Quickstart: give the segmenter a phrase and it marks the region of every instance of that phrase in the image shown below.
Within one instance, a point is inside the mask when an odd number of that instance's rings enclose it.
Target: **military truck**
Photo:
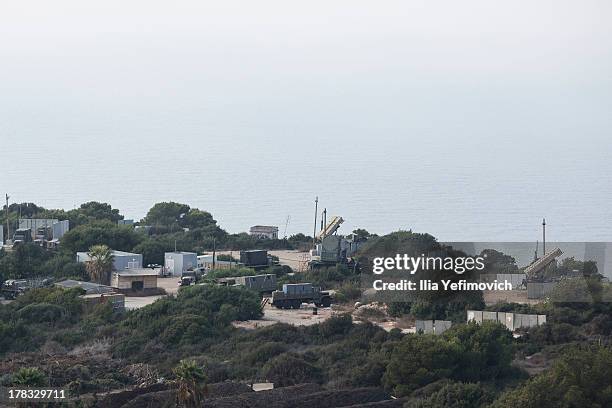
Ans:
[[[302,303],[313,303],[318,307],[329,307],[332,302],[332,295],[327,291],[322,291],[320,287],[313,286],[311,283],[300,283],[296,284],[283,284],[283,289],[272,292],[272,305],[280,309],[287,309],[291,308],[295,309],[299,309]]]

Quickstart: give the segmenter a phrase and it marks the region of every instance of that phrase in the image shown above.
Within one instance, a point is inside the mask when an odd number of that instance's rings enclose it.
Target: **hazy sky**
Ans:
[[[93,198],[109,202],[138,219],[154,201],[175,199],[212,211],[228,230],[241,231],[256,223],[280,224],[292,214],[291,232],[310,231],[312,198],[317,194],[352,224],[383,232],[401,227],[428,231],[447,239],[530,239],[531,232],[508,233],[508,223],[525,232],[542,216],[553,214],[568,235],[558,239],[612,239],[612,166],[609,161],[612,151],[612,3],[606,0],[424,1],[61,1],[19,1],[0,2],[0,146],[4,171],[0,178],[0,189],[9,191],[17,201],[35,201],[49,206],[68,207]]]

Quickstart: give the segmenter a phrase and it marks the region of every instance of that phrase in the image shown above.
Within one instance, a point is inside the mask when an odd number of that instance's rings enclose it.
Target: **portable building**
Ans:
[[[128,269],[142,269],[142,255],[138,254],[120,251],[112,251],[113,259],[113,271],[120,271]],[[90,260],[88,252],[77,252],[77,262],[86,262]]]
[[[183,272],[184,272],[196,269],[198,267],[198,263],[197,254],[192,252],[183,252],[179,251],[177,252],[169,252],[165,253],[165,260],[164,264],[166,272],[167,273],[173,276],[181,276]]]

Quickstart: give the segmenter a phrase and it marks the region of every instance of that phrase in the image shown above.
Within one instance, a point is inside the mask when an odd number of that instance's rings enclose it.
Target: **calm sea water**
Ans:
[[[612,169],[607,141],[566,145],[538,141],[536,147],[529,141],[515,142],[510,139],[458,140],[435,137],[430,130],[414,138],[372,134],[367,137],[353,137],[351,130],[273,126],[274,132],[238,126],[226,130],[222,126],[182,123],[180,130],[158,118],[142,128],[123,126],[125,118],[110,118],[97,128],[84,130],[69,122],[53,123],[16,130],[17,138],[2,139],[4,167],[0,187],[16,201],[32,201],[47,207],[71,208],[87,200],[105,201],[120,209],[127,218],[141,219],[154,202],[172,200],[210,211],[223,227],[231,232],[245,231],[253,224],[279,225],[282,236],[289,215],[287,234],[313,232],[314,196],[319,196],[319,211],[326,207],[329,215],[341,215],[347,220],[341,230],[347,232],[359,226],[380,234],[400,229],[428,232],[443,240],[534,241],[540,238],[541,218],[547,216],[549,240],[612,241]]]

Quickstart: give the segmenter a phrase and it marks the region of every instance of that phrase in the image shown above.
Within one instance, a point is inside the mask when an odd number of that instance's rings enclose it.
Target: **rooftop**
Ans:
[[[278,231],[278,227],[276,226],[275,226],[256,225],[249,228],[252,230],[265,230]]]
[[[67,289],[71,289],[76,287],[80,287],[85,290],[87,294],[104,293],[109,293],[115,291],[112,287],[99,284],[92,282],[88,282],[72,280],[66,280],[59,282],[55,283],[55,286],[61,287]]]
[[[112,273],[121,276],[158,276],[160,271],[159,269],[155,269],[147,268],[145,269],[128,269],[120,271],[115,271]]]
[[[115,256],[141,256],[141,254],[132,253],[123,251],[113,250],[112,251],[112,255]],[[86,251],[79,251],[81,252],[77,252],[77,254],[81,254],[86,255],[89,253]]]

